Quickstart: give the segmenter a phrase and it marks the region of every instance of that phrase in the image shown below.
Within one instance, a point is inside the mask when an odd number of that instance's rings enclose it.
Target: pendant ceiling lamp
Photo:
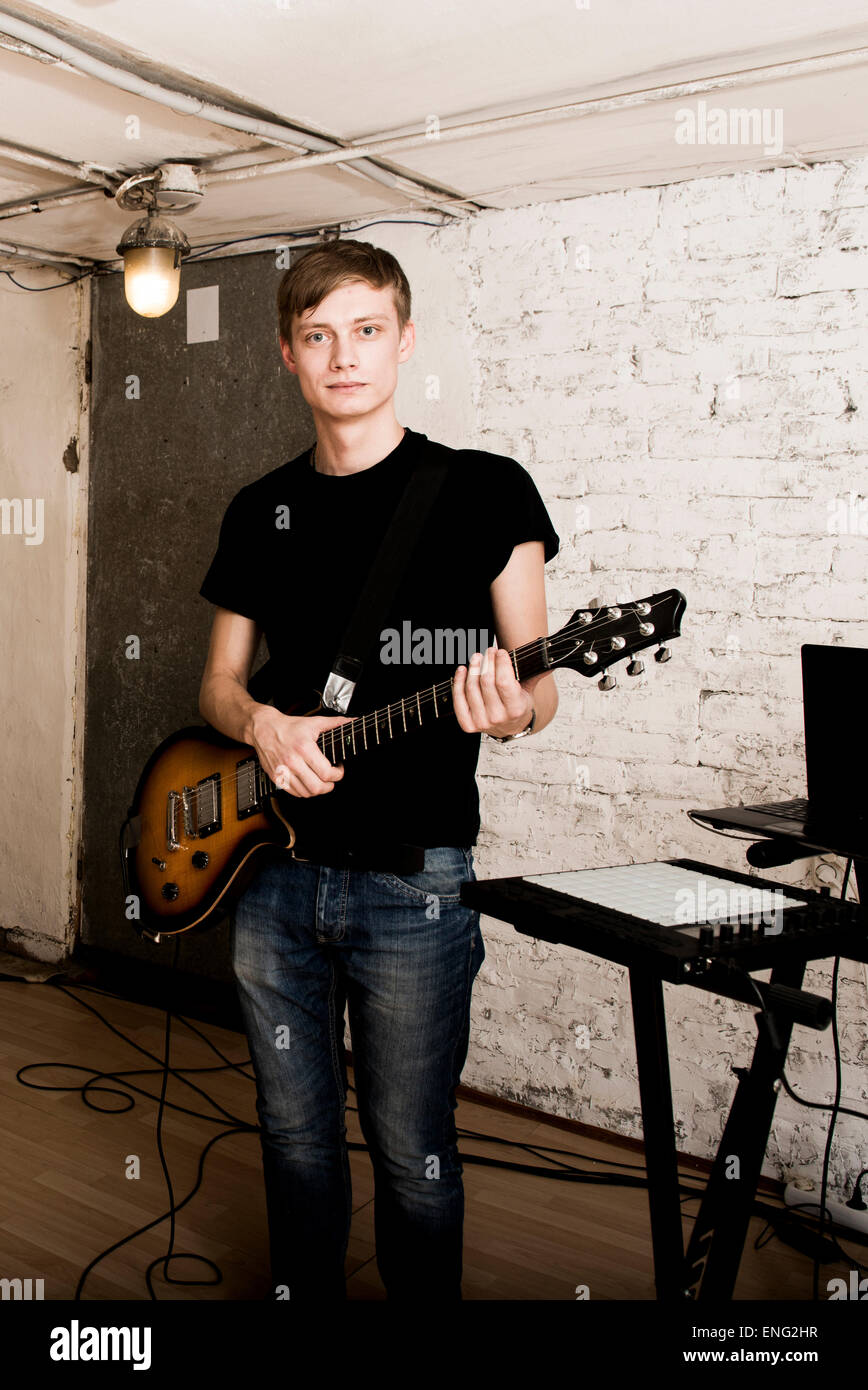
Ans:
[[[133,175],[119,187],[115,196],[118,205],[126,209],[146,210],[145,215],[126,229],[116,250],[124,261],[124,289],[128,304],[138,315],[151,318],[163,316],[175,305],[179,293],[181,260],[192,250],[187,237],[166,214],[166,209],[179,213],[199,204],[202,194],[194,166],[169,164],[150,173]]]

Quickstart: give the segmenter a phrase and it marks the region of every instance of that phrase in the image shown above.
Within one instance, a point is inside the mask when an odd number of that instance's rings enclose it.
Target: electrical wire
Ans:
[[[836,955],[833,960],[832,986],[830,1003],[832,1007],[832,1029],[835,1065],[835,1097],[832,1103],[810,1101],[797,1094],[789,1082],[783,1067],[779,1076],[787,1093],[799,1104],[807,1108],[831,1111],[825,1146],[821,1183],[821,1199],[819,1203],[800,1203],[800,1208],[819,1207],[818,1234],[822,1240],[824,1223],[834,1224],[826,1209],[829,1168],[835,1126],[840,1113],[868,1121],[868,1114],[841,1105],[842,1072],[840,1043],[837,1015],[838,980],[841,958]],[[812,1301],[819,1301],[819,1285],[820,1251],[816,1248],[813,1261],[812,1286]],[[845,1253],[830,1231],[828,1237],[842,1259],[852,1261],[860,1272],[864,1268],[856,1258]],[[846,897],[854,858],[848,857],[846,865],[840,895],[842,902]],[[756,985],[747,971],[739,971],[752,986],[764,1012],[766,1006]]]
[[[232,1069],[252,1081],[240,1068],[250,1064],[250,1059],[241,1064],[232,1062],[197,1027],[180,1018],[224,1060],[221,1067],[173,1069],[169,1064],[172,1011],[171,992],[167,1001],[162,1065],[156,1069],[163,1074],[159,1097],[125,1080],[123,1085],[158,1103],[156,1138],[159,1157],[169,1197],[169,1210],[104,1250],[91,1261],[79,1277],[73,1300],[79,1301],[87,1278],[93,1269],[110,1254],[169,1219],[169,1238],[167,1252],[150,1263],[144,1274],[150,1300],[157,1301],[152,1274],[161,1265],[165,1282],[178,1285],[211,1286],[222,1282],[222,1272],[216,1263],[201,1255],[174,1251],[176,1214],[192,1200],[202,1183],[207,1155],[217,1142],[233,1134],[257,1132],[259,1127],[234,1117],[182,1073]],[[199,1094],[233,1124],[208,1141],[200,1156],[197,1179],[192,1189],[181,1202],[177,1203],[163,1144],[163,1118],[167,1108],[213,1123],[223,1123],[216,1117],[167,1101],[166,1092],[170,1073]],[[90,1079],[79,1088],[82,1099],[89,1107],[107,1113],[121,1113],[134,1107],[135,1101],[128,1095],[111,1087],[99,1087],[94,1084],[101,1079],[117,1080],[130,1075],[153,1074],[153,1069],[118,1072],[100,1072],[66,1063],[40,1063],[21,1067],[15,1077],[22,1085],[39,1090],[70,1090],[74,1087],[24,1080],[24,1073],[46,1067],[90,1072]],[[136,1050],[155,1061],[161,1060],[120,1030],[97,1009],[74,994],[60,982],[51,981],[53,986],[95,1015],[109,1030]],[[189,1259],[206,1265],[215,1273],[213,1279],[187,1279],[174,1276],[168,1271],[171,1260]],[[92,1089],[130,1101],[128,1105],[110,1109],[94,1103],[89,1094]],[[176,938],[170,985],[174,980],[180,939]]]
[[[161,1266],[165,1283],[192,1286],[213,1286],[222,1282],[222,1270],[206,1256],[175,1251],[175,1215],[193,1199],[202,1184],[206,1157],[221,1139],[243,1133],[258,1133],[261,1127],[234,1116],[185,1075],[232,1070],[249,1082],[256,1080],[243,1069],[253,1064],[250,1057],[239,1063],[227,1057],[206,1034],[181,1015],[174,1014],[171,990],[167,999],[163,1056],[162,1060],[111,1023],[101,1012],[57,980],[52,985],[95,1015],[109,1030],[147,1058],[158,1063],[157,1067],[104,1072],[67,1063],[38,1063],[20,1068],[15,1077],[21,1084],[35,1089],[68,1091],[76,1088],[24,1080],[25,1073],[47,1067],[86,1072],[89,1078],[78,1088],[84,1104],[103,1113],[120,1113],[135,1106],[130,1090],[158,1103],[156,1142],[169,1199],[168,1210],[98,1254],[81,1273],[74,1298],[79,1301],[88,1275],[108,1255],[169,1219],[168,1251],[149,1264],[144,1274],[150,1300],[156,1301],[152,1271]],[[515,1141],[457,1127],[457,1138],[518,1149],[555,1167],[547,1167],[462,1152],[461,1162],[559,1180],[607,1186],[648,1187],[646,1166],[589,1156],[576,1151]],[[200,1155],[196,1182],[181,1202],[177,1202],[163,1145],[163,1120],[167,1108],[213,1124],[231,1123],[207,1143]],[[836,1092],[833,1104],[809,1101],[795,1094],[782,1071],[783,1084],[794,1100],[809,1108],[832,1110],[824,1157],[819,1222],[821,1239],[824,1224],[835,1225],[826,1208],[829,1163],[835,1124],[839,1112],[867,1118],[840,1105],[841,1081],[840,1042],[837,1029],[837,985],[840,957],[835,958],[831,1002],[836,1065]],[[221,1066],[179,1068],[170,1066],[171,1021],[174,1016],[221,1058]],[[200,1094],[225,1120],[167,1100],[169,1074]],[[183,1279],[168,1272],[172,1261],[187,1259],[199,1262],[214,1272],[212,1279]],[[153,1075],[156,1070],[162,1077],[159,1097],[132,1082],[128,1077]],[[679,1174],[680,1203],[703,1196],[705,1185],[694,1187]],[[806,1230],[814,1230],[814,1220],[782,1205],[779,1213]],[[773,1220],[768,1220],[754,1242],[754,1249],[762,1249],[776,1233],[782,1238]],[[829,1229],[828,1240],[843,1261],[862,1271],[864,1266],[842,1248]],[[107,1107],[92,1100],[92,1092],[128,1101],[125,1107]],[[813,1262],[813,1300],[818,1298],[820,1252],[815,1246]],[[752,987],[763,1013],[767,1005],[749,972],[734,966]],[[618,1172],[601,1172],[576,1167],[576,1160],[623,1170]],[[853,861],[848,859],[840,897],[845,899]],[[177,937],[169,982],[174,983],[180,941]],[[80,982],[74,987],[111,998],[107,992]],[[753,1212],[772,1210],[754,1197]],[[368,1151],[366,1143],[348,1142],[348,1149]],[[124,1085],[126,1091],[97,1084],[108,1080]],[[357,1114],[356,1106],[346,1107]]]
[[[267,232],[197,247],[187,256],[183,257],[182,266],[187,264],[214,250],[220,250],[233,245],[242,244],[249,241],[260,241],[273,238],[283,238],[289,242],[303,240],[309,240],[314,233],[313,229],[307,231],[299,230],[287,233],[275,232]],[[373,226],[382,225],[417,225],[440,228],[449,224],[415,219],[380,218],[357,226],[344,226],[338,223],[330,224],[340,229],[354,234]],[[275,248],[263,248],[274,250]]]
[[[100,1080],[119,1081],[128,1076],[161,1072],[162,1082],[159,1097],[123,1079],[123,1084],[149,1099],[158,1101],[157,1144],[169,1196],[168,1210],[116,1242],[92,1259],[80,1276],[74,1297],[79,1302],[87,1277],[99,1263],[120,1248],[169,1219],[170,1229],[167,1253],[151,1262],[144,1273],[150,1300],[157,1301],[151,1273],[161,1265],[166,1283],[212,1287],[222,1281],[222,1272],[214,1262],[197,1254],[181,1254],[174,1251],[175,1215],[192,1200],[202,1183],[206,1157],[215,1144],[229,1135],[259,1132],[260,1126],[233,1117],[183,1074],[187,1072],[211,1072],[233,1069],[247,1081],[255,1081],[241,1069],[251,1062],[235,1063],[226,1057],[206,1035],[180,1015],[175,1015],[223,1059],[223,1067],[178,1068],[169,1066],[170,1025],[173,1014],[171,1002],[167,1002],[163,1062],[159,1068],[102,1072],[66,1063],[37,1063],[20,1068],[16,1076],[20,1083],[34,1089],[68,1091],[76,1087],[24,1080],[25,1073],[47,1067],[89,1072],[89,1080],[78,1088],[85,1104],[104,1113],[121,1113],[117,1107],[109,1110],[90,1099],[90,1091],[121,1096],[130,1102],[123,1110],[133,1108],[135,1101],[114,1088],[95,1085]],[[197,1091],[234,1123],[210,1140],[200,1156],[196,1183],[182,1201],[177,1203],[162,1142],[162,1122],[166,1108],[219,1124],[221,1120],[166,1100],[166,1092],[169,1073]],[[461,1162],[552,1178],[601,1185],[647,1187],[644,1167],[541,1145],[526,1145],[500,1137],[458,1128],[458,1138],[511,1146],[558,1166],[552,1168],[462,1153]],[[153,1053],[127,1036],[99,1011],[58,981],[51,984],[94,1014],[110,1031],[152,1060],[159,1061]],[[168,1264],[176,1259],[192,1259],[209,1266],[216,1276],[212,1279],[181,1279],[168,1273]],[[594,1172],[560,1160],[553,1155],[630,1170],[626,1172]],[[681,1184],[684,1201],[701,1195],[701,1189]],[[348,1149],[368,1152],[367,1144],[352,1141],[347,1144]],[[108,997],[104,992],[84,984],[75,986]],[[180,938],[176,938],[172,971],[176,966]],[[347,1106],[351,1112],[358,1113],[357,1106]]]
[[[169,1071],[171,1025],[173,999],[171,992],[166,1002],[164,1046],[164,1064],[156,1131],[157,1148],[169,1198],[169,1239],[167,1254],[155,1260],[146,1268],[145,1275],[150,1300],[157,1301],[152,1281],[152,1271],[161,1265],[164,1280],[171,1284],[201,1285],[205,1283],[219,1284],[222,1280],[222,1272],[214,1262],[207,1258],[194,1253],[185,1255],[174,1252],[176,1230],[175,1225],[176,1209],[173,1185],[163,1145],[163,1122]],[[172,1260],[185,1258],[206,1264],[215,1272],[216,1278],[210,1281],[174,1278],[169,1272],[169,1266]],[[175,937],[172,965],[169,975],[169,990],[174,984],[181,938]]]
[[[4,275],[18,288],[30,293],[39,293],[65,287],[91,277],[96,271],[89,270],[78,276],[72,276],[67,280],[54,285],[36,287],[28,286],[16,280],[12,271],[6,271],[0,272]]]
[[[694,823],[704,830],[710,831],[729,840],[744,842],[756,842],[758,833],[750,834],[742,834],[714,826],[706,822],[699,813],[687,812],[688,816]]]
[[[81,1273],[74,1297],[79,1302],[86,1280],[94,1268],[112,1253],[168,1220],[170,1228],[167,1252],[150,1263],[144,1274],[150,1300],[157,1301],[152,1272],[161,1266],[166,1284],[212,1286],[222,1282],[222,1272],[216,1263],[200,1255],[175,1252],[175,1215],[188,1205],[201,1187],[207,1156],[220,1140],[239,1134],[259,1133],[260,1126],[232,1115],[186,1075],[232,1070],[251,1084],[256,1080],[243,1069],[253,1065],[249,1057],[239,1063],[227,1057],[210,1038],[189,1020],[173,1011],[171,997],[167,1002],[162,1060],[126,1034],[104,1015],[62,983],[62,978],[51,985],[95,1015],[113,1034],[156,1063],[157,1067],[105,1072],[66,1063],[37,1063],[20,1068],[16,1075],[21,1084],[35,1089],[69,1091],[77,1087],[24,1080],[25,1073],[47,1067],[86,1072],[90,1078],[77,1088],[85,1104],[104,1113],[118,1113],[133,1108],[136,1101],[126,1092],[131,1091],[158,1103],[157,1145],[169,1197],[169,1209],[99,1253]],[[605,1186],[648,1187],[646,1166],[589,1155],[575,1150],[520,1142],[457,1126],[457,1139],[511,1147],[554,1166],[547,1167],[462,1152],[460,1162],[542,1177]],[[215,1124],[224,1123],[217,1116],[188,1108],[166,1098],[169,1074],[198,1093],[231,1123],[206,1143],[199,1158],[196,1182],[183,1199],[177,1202],[162,1141],[163,1117],[168,1109]],[[220,1066],[176,1067],[168,1065],[172,1017],[196,1034],[221,1060]],[[169,1274],[170,1262],[188,1258],[209,1266],[215,1277],[208,1279],[185,1279]],[[698,1178],[694,1187],[692,1175],[679,1174],[680,1203],[703,1197],[706,1185]],[[125,1078],[158,1074],[163,1078],[158,1096]],[[129,1104],[108,1109],[93,1100],[93,1093],[123,1097]],[[76,982],[73,988],[108,998],[118,997],[96,987]],[[601,1172],[576,1166],[585,1162],[623,1171]],[[779,1211],[801,1224],[809,1224],[782,1204]],[[766,1231],[771,1229],[768,1221],[755,1242],[755,1248],[760,1249]],[[97,1084],[108,1079],[124,1086],[126,1091]],[[367,1144],[351,1141],[347,1148],[367,1152]],[[844,1262],[854,1259],[832,1239]],[[172,971],[174,976],[180,938],[176,938]],[[769,1210],[756,1198],[753,1210]],[[348,1105],[350,1112],[359,1113],[356,1106]]]
[[[310,240],[318,228],[306,231],[274,232],[267,231],[259,234],[236,238],[195,248],[189,255],[183,258],[182,266],[195,261],[215,250],[221,250],[231,246],[274,238],[281,238],[289,243],[301,240]],[[13,272],[8,270],[1,272],[17,287],[25,291],[39,293],[61,288],[94,276],[98,272],[102,274],[122,274],[124,269],[103,263],[55,285],[35,287],[26,285],[15,279]],[[419,225],[440,228],[449,224],[415,219],[379,218],[354,227],[340,223],[329,224],[339,229],[339,235],[343,232],[355,233],[377,225]]]

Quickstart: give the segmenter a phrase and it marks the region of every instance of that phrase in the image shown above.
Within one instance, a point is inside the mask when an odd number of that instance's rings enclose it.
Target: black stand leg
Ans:
[[[662,982],[657,978],[649,978],[647,966],[630,970],[630,987],[649,1190],[649,1202],[657,1300],[683,1299],[683,1273],[684,1257],[678,1172]]]
[[[784,1066],[792,1029],[792,1021],[773,1012],[757,1019],[759,1032],[750,1069],[742,1072],[688,1246],[683,1283],[699,1301],[727,1301],[732,1297],[777,1099],[776,1083]],[[769,983],[800,988],[804,973],[804,961],[773,969]]]
[[[868,904],[868,860],[855,858],[854,861],[854,869],[858,893],[859,903],[864,906]]]

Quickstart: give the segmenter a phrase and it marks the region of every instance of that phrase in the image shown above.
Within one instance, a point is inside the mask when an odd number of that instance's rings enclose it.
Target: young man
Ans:
[[[200,697],[201,714],[218,730],[252,747],[280,790],[282,809],[297,835],[294,851],[271,855],[240,899],[233,919],[233,961],[256,1077],[275,1298],[345,1298],[344,1266],[351,1216],[350,1172],[345,1141],[344,1007],[348,1005],[359,1116],[374,1168],[376,1254],[381,1276],[390,1299],[461,1299],[464,1196],[453,1112],[468,1045],[471,989],[485,954],[477,914],[460,903],[460,884],[475,877],[472,852],[480,826],[475,775],[481,732],[503,740],[545,727],[555,714],[558,694],[550,672],[518,684],[508,651],[548,632],[543,566],[558,550],[558,538],[531,478],[515,460],[476,450],[455,450],[383,629],[383,646],[367,656],[346,717],[281,713],[310,689],[322,691],[351,613],[407,479],[426,448],[426,437],[397,423],[393,401],[400,363],[410,359],[415,340],[407,278],[392,255],[367,243],[338,240],[305,254],[284,276],[278,291],[281,354],[313,413],[316,446],[241,490],[226,509],[217,552],[200,592],[217,606]],[[315,743],[322,731],[451,677],[455,717],[432,717],[407,735],[332,766]],[[246,688],[262,632],[266,637],[276,681],[274,707],[253,700]],[[451,644],[459,633],[468,641],[456,668]],[[400,650],[394,636],[410,631],[414,649]]]

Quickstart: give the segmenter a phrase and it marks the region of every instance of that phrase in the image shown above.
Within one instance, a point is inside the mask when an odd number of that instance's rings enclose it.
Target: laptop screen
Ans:
[[[837,815],[848,815],[864,805],[868,789],[868,723],[866,719],[866,692],[868,688],[868,649],[834,645],[826,646],[806,644],[801,647],[807,784],[812,811],[822,810]]]

